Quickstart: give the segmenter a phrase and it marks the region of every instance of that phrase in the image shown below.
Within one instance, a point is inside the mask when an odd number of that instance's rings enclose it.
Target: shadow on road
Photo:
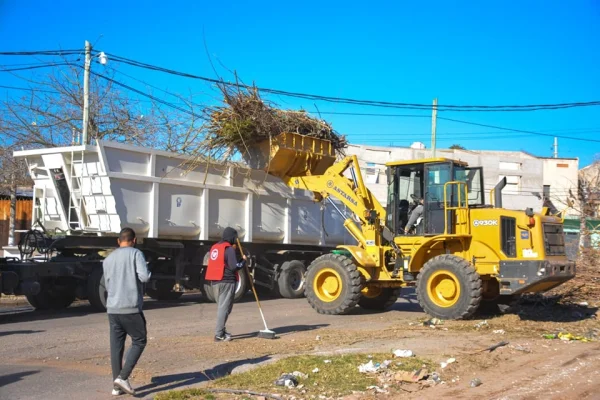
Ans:
[[[15,331],[10,331],[0,332],[0,337],[8,336],[13,335],[20,335],[37,333],[46,332],[43,330],[13,330]]]
[[[329,326],[329,324],[318,324],[314,325],[294,325],[272,328],[271,328],[278,336],[282,336],[295,333],[301,332],[310,331],[323,328]],[[249,333],[238,335],[233,335],[232,338],[237,340],[250,338],[257,337],[258,332]]]
[[[255,358],[247,359],[224,363],[204,371],[166,375],[152,378],[150,384],[140,387],[136,389],[136,397],[145,397],[156,393],[185,387],[220,378],[229,375],[238,366],[250,364],[258,364],[269,360],[270,356],[263,356]]]
[[[0,387],[3,387],[22,380],[25,377],[39,373],[39,371],[24,371],[26,372],[22,372],[1,376],[0,377]]]

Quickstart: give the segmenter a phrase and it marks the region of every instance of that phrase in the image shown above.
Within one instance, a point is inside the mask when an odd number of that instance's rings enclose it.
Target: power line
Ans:
[[[64,66],[73,65],[73,64],[66,62],[62,62],[64,63],[54,63],[52,64],[50,63],[42,65],[37,65],[25,67],[18,67],[14,68],[6,69],[0,67],[0,72],[11,72],[18,71],[31,70],[35,69],[52,67],[59,66]]]
[[[0,56],[56,56],[60,56],[78,54],[82,53],[82,49],[74,49],[70,50],[52,50],[30,51],[22,51],[4,52],[0,52]]]
[[[197,79],[216,84],[252,89],[256,89],[262,92],[283,96],[319,101],[369,106],[395,108],[430,110],[432,106],[428,104],[394,102],[374,100],[357,99],[319,95],[304,93],[285,91],[277,89],[250,86],[236,82],[235,83],[182,72],[145,63],[119,56],[115,54],[106,53],[116,61],[133,66],[193,79]],[[600,101],[562,103],[519,105],[437,105],[438,111],[459,111],[463,112],[474,111],[500,111],[504,112],[513,111],[523,111],[552,110],[579,107],[598,106]],[[79,54],[82,50],[45,50],[41,51],[19,52],[0,52],[0,55],[19,55],[23,56],[42,55],[60,55]]]
[[[0,88],[15,90],[30,91],[40,92],[49,93],[60,94],[60,92],[56,91],[41,89],[23,87],[19,87],[11,86],[0,85]]]
[[[199,119],[204,119],[204,117],[193,112],[185,109],[174,104],[151,95],[120,82],[101,74],[91,71],[90,73],[106,80],[116,85],[143,96],[151,99],[154,101],[175,109]]]
[[[431,110],[431,104],[408,103],[368,100],[326,96],[295,92],[285,91],[277,89],[250,86],[236,82],[234,83],[178,71],[149,64],[130,59],[113,54],[107,53],[112,59],[136,67],[147,69],[187,78],[196,79],[211,83],[228,86],[239,87],[249,89],[255,89],[261,92],[290,97],[312,100],[368,106],[409,109]],[[548,104],[516,105],[437,105],[438,111],[524,111],[547,110],[579,107],[596,106],[600,105],[600,101],[591,101],[587,102],[562,103]]]

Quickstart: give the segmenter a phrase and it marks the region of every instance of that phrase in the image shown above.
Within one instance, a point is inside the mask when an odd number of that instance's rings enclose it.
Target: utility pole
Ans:
[[[432,157],[435,158],[436,156],[436,131],[437,109],[437,104],[438,102],[436,97],[433,101],[432,114],[432,136],[431,140],[432,144]]]
[[[558,139],[556,136],[554,139],[554,146],[553,144],[554,152],[554,158],[558,158]]]
[[[90,77],[91,57],[92,45],[87,41],[85,41],[85,54],[84,77],[84,95],[83,116],[83,120],[82,137],[81,144],[86,145],[88,142],[88,136],[89,114],[89,83]]]

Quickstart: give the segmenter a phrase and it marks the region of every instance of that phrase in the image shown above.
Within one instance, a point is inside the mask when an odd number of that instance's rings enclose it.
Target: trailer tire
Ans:
[[[105,284],[102,267],[95,267],[92,271],[88,277],[87,284],[87,288],[88,300],[90,304],[95,311],[102,312],[106,311],[107,291]]]
[[[284,262],[281,268],[281,272],[277,282],[279,292],[282,297],[292,299],[303,297],[305,292],[306,272],[306,267],[301,261],[293,260],[292,261]]]
[[[450,254],[445,254],[433,258],[426,263],[418,275],[416,292],[419,303],[426,313],[433,317],[449,320],[466,319],[470,317],[477,311],[482,299],[482,280],[471,263],[464,259]]]
[[[338,315],[346,314],[354,310],[360,299],[361,293],[361,276],[353,260],[345,256],[336,254],[326,254],[319,257],[312,262],[309,267],[306,276],[306,296],[311,307],[321,314]]]
[[[161,301],[171,301],[176,300],[182,297],[183,292],[176,292],[172,291],[175,284],[175,280],[160,280],[156,282],[156,288],[146,288],[146,294],[153,299]]]
[[[245,270],[239,270],[239,276],[240,278],[236,285],[236,289],[234,297],[234,302],[238,302],[243,298],[250,288],[250,284],[249,279]],[[209,302],[215,303],[216,300],[212,286],[210,282],[204,282],[201,292],[204,298]]]
[[[31,306],[38,310],[57,310],[69,307],[76,300],[76,285],[67,278],[60,278],[54,279],[48,278],[40,281],[40,292],[35,295],[26,295],[26,297]]]
[[[393,306],[396,302],[400,294],[400,289],[396,288],[382,288],[375,294],[368,295],[363,289],[361,297],[358,303],[359,307],[369,310],[386,310]]]

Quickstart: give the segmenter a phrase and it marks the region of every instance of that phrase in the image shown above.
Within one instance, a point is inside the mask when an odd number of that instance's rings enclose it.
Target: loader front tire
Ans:
[[[482,299],[482,282],[474,267],[466,260],[450,254],[445,254],[433,258],[427,262],[419,273],[416,292],[419,303],[426,313],[436,318],[449,320],[466,319],[470,317],[477,311]]]
[[[306,287],[305,294],[309,303],[317,312],[322,314],[337,315],[347,314],[355,308],[359,301],[361,296],[361,277],[357,268],[352,259],[342,255],[332,254],[326,254],[315,259],[308,268],[306,279]]]
[[[369,288],[367,290],[363,289],[361,297],[358,303],[359,307],[369,310],[386,310],[392,307],[396,302],[400,294],[400,289],[394,288],[378,288],[374,291]]]

